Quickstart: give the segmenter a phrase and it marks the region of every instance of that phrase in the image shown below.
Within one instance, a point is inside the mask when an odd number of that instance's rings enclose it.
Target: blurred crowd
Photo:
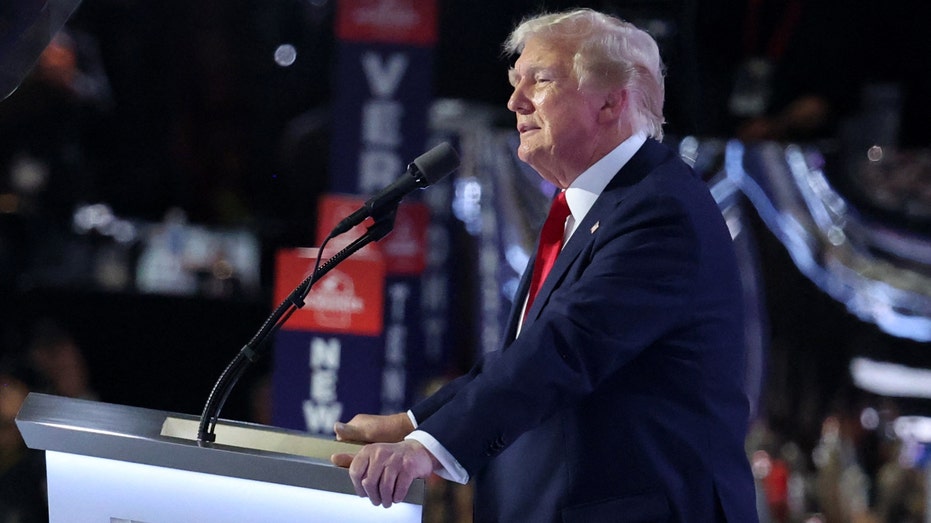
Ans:
[[[920,523],[925,521],[926,506],[927,456],[922,444],[895,436],[892,430],[891,412],[867,408],[856,414],[833,414],[823,418],[821,434],[813,448],[806,448],[796,442],[776,434],[763,422],[757,423],[748,440],[751,464],[758,486],[758,509],[762,523],[817,523],[840,522],[863,523]]]
[[[41,319],[33,325],[27,340],[19,347],[11,347],[7,339],[0,362],[0,523],[36,523],[49,521],[45,489],[45,473],[44,452],[27,448],[15,425],[15,417],[29,392],[40,392],[75,398],[97,399],[91,380],[90,370],[77,341],[62,325],[50,319]]]

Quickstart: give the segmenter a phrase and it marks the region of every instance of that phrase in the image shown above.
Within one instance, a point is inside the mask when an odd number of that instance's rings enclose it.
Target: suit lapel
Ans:
[[[601,223],[623,198],[626,193],[673,153],[653,139],[648,139],[636,154],[621,168],[598,198],[563,248],[526,316],[526,323],[530,323],[537,318],[548,301],[550,295],[564,278],[565,274],[587,245],[594,241],[601,228]],[[517,323],[529,285],[529,273],[534,261],[531,257],[520,284],[515,304],[508,326],[508,340],[512,340],[516,332]]]

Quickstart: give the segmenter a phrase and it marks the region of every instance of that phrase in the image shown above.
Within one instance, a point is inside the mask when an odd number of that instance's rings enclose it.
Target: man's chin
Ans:
[[[529,145],[521,142],[517,150],[517,154],[519,159],[528,164],[533,165],[533,160],[535,156],[534,151],[535,153],[536,149]]]

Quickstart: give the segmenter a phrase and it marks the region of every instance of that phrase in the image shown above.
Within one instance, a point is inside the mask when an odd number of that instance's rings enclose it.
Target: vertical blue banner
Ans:
[[[329,175],[330,201],[344,195],[370,195],[390,184],[405,172],[407,164],[426,150],[429,112],[432,101],[434,47],[437,40],[437,0],[338,0],[336,21],[336,68],[334,78],[333,121]],[[375,245],[384,255],[387,275],[381,285],[384,296],[384,330],[381,336],[380,380],[371,380],[362,374],[351,378],[358,388],[373,388],[380,399],[380,405],[364,412],[398,412],[411,406],[424,380],[424,350],[421,280],[424,270],[426,231],[429,213],[425,206],[405,203],[399,210],[393,232]],[[346,216],[345,208],[337,211],[322,205],[318,225]],[[342,236],[351,239],[362,233],[354,230]],[[321,239],[328,231],[317,233]]]
[[[351,194],[371,194],[387,185],[403,172],[409,162],[424,152],[427,133],[428,112],[432,98],[433,70],[433,48],[436,42],[436,0],[340,0],[337,7],[336,33],[337,39],[337,63],[334,78],[333,136],[331,148],[330,187],[333,192]]]
[[[294,312],[276,336],[273,369],[273,423],[278,426],[329,435],[336,421],[346,421],[359,412],[379,412],[382,400],[381,382],[384,364],[384,298],[385,264],[379,250],[366,248],[344,261],[318,281],[306,298],[304,306]],[[280,250],[276,260],[275,302],[281,302],[312,271],[317,250],[313,249]],[[324,253],[324,260],[332,257],[336,251],[328,248]]]
[[[465,254],[460,243],[454,259],[453,240],[460,223],[453,214],[454,176],[449,176],[432,185],[424,194],[423,201],[429,208],[430,220],[427,231],[426,260],[421,282],[422,321],[420,327],[423,338],[423,368],[419,371],[424,378],[417,392],[421,398],[426,392],[424,387],[435,385],[426,383],[426,380],[447,376],[453,366],[453,356],[459,347],[449,340],[458,340],[462,343],[469,338],[460,335],[464,323],[456,320],[464,317],[454,304],[454,297],[462,296],[456,287],[464,280],[455,278],[457,273],[454,261],[461,261]],[[436,134],[433,139],[436,143],[443,141],[451,142],[456,150],[461,150],[455,136]]]
[[[382,386],[382,413],[393,413],[405,410],[412,405],[421,391],[426,377],[423,331],[420,327],[424,320],[422,292],[422,281],[427,259],[427,234],[430,217],[429,207],[422,203],[404,203],[399,207],[393,232],[380,243],[386,264],[385,311],[385,362]]]
[[[367,247],[363,251],[375,251],[384,261],[384,277],[377,284],[384,297],[383,335],[378,339],[381,343],[380,380],[358,377],[360,388],[377,388],[382,402],[375,409],[361,412],[378,413],[393,413],[406,410],[423,390],[428,368],[425,362],[423,332],[421,328],[424,318],[421,292],[423,276],[427,261],[427,240],[430,212],[427,205],[418,202],[403,203],[398,207],[392,232],[380,241]],[[365,203],[364,197],[329,194],[322,197],[318,205],[319,214],[317,235],[320,242],[340,220]],[[361,236],[371,220],[330,241],[337,248]]]
[[[382,367],[382,343],[380,338],[346,335],[338,335],[300,330],[281,330],[276,337],[275,358],[273,373],[273,423],[277,426],[306,431],[313,434],[330,435],[335,421],[346,421],[358,412],[377,412],[381,405],[380,397],[372,392],[381,381]]]

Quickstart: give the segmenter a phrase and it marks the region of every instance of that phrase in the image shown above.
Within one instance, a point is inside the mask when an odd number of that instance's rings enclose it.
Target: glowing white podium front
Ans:
[[[333,452],[357,449],[354,445],[308,436],[295,431],[239,422],[221,421],[216,428],[217,443],[205,448],[196,442],[198,419],[193,416],[33,393],[28,396],[15,421],[28,447],[46,451],[50,522],[183,523],[298,521],[305,522],[421,522],[425,483],[417,479],[405,501],[385,510],[356,495],[346,470],[333,466],[328,459]]]

